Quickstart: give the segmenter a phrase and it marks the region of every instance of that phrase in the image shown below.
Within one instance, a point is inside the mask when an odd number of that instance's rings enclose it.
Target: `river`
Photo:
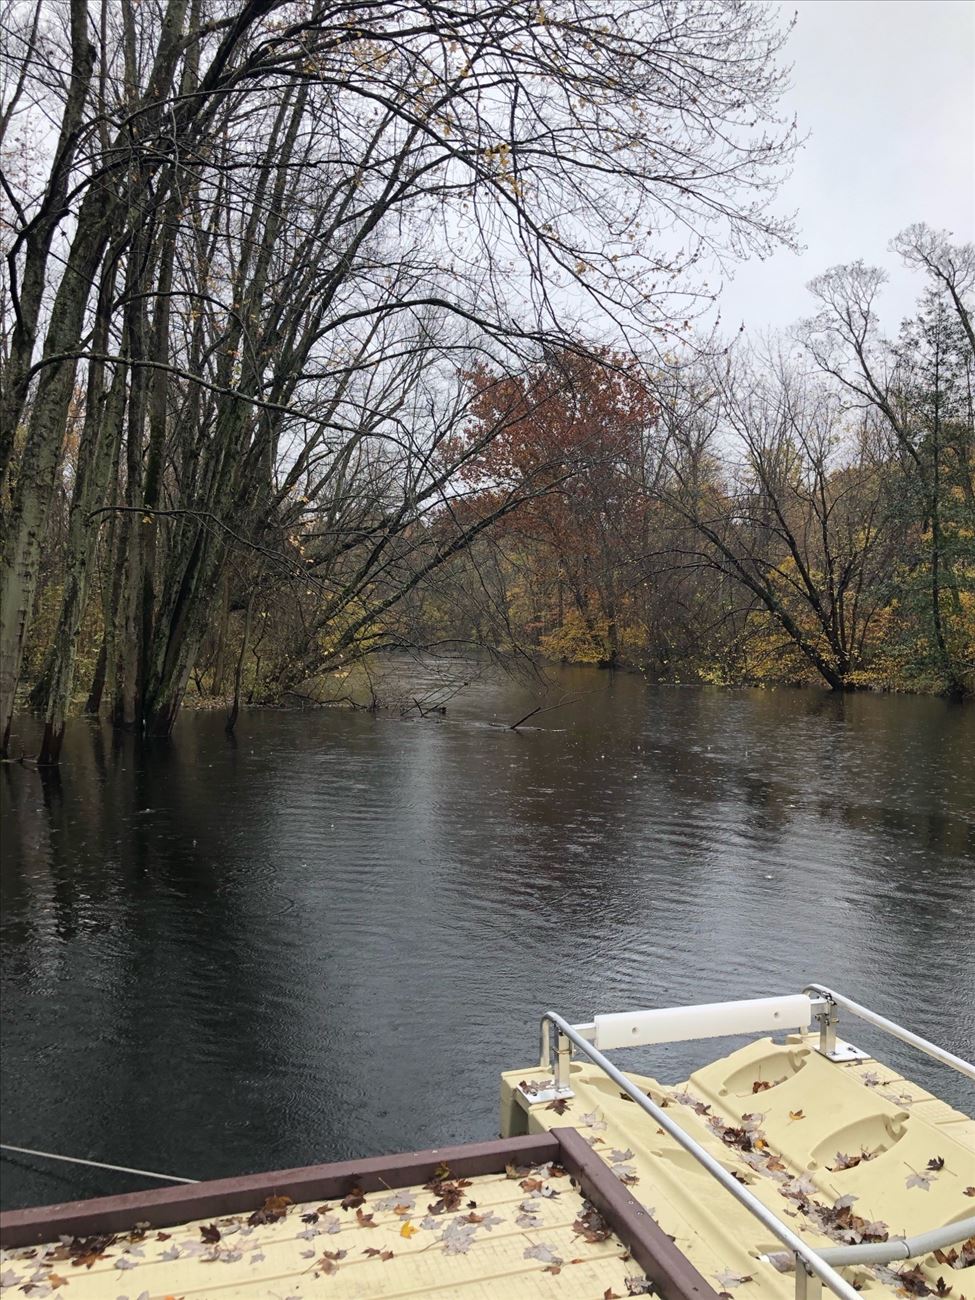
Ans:
[[[633,675],[555,669],[548,699],[576,698],[513,732],[504,727],[537,703],[538,687],[486,671],[438,717],[345,712],[244,712],[236,743],[227,742],[220,714],[184,713],[172,742],[141,746],[81,721],[70,724],[59,778],[10,764],[3,769],[3,1142],[201,1178],[496,1136],[498,1071],[533,1061],[539,1012],[550,1006],[579,1021],[599,1011],[797,991],[811,978],[828,983],[965,1055],[975,1035],[975,709],[922,698],[656,687]],[[145,1181],[17,1157],[2,1160],[4,1207],[131,1190]],[[727,1044],[656,1048],[628,1060],[670,1081]],[[963,1082],[896,1046],[884,1055],[967,1110],[973,1098]],[[876,1044],[869,1031],[846,1025],[853,1041]]]

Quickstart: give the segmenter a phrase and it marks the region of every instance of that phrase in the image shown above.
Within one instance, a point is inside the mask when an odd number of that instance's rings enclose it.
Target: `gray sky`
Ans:
[[[888,240],[915,220],[951,230],[958,241],[975,240],[975,5],[966,0],[792,0],[780,4],[785,22],[794,11],[799,17],[788,47],[793,88],[786,102],[808,139],[780,196],[779,210],[796,210],[803,254],[780,253],[763,263],[753,261],[743,265],[721,295],[722,327],[730,332],[744,320],[749,333],[786,326],[811,310],[805,283],[828,266],[858,259],[887,268],[891,276],[881,311],[886,329],[892,330],[912,309],[920,278],[903,270],[887,249]]]

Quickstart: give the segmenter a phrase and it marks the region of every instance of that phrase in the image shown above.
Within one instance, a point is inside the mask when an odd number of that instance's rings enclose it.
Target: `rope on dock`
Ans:
[[[100,1162],[88,1159],[72,1157],[0,1143],[0,1151],[8,1151],[55,1161],[60,1161],[154,1179],[166,1182],[186,1184],[196,1184],[198,1180]]]

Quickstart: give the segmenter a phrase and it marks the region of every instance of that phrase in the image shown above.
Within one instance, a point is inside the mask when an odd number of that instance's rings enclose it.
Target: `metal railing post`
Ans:
[[[796,1256],[795,1271],[796,1278],[795,1293],[796,1300],[821,1300],[823,1283],[821,1279],[808,1268],[802,1259]]]
[[[829,1058],[835,1057],[837,1042],[837,1030],[838,1016],[836,1004],[827,994],[823,999],[822,1009],[815,1013],[815,1018],[819,1023],[820,1033],[819,1050],[821,1054]]]
[[[560,1092],[570,1088],[570,1067],[572,1046],[569,1037],[559,1029],[556,1041],[556,1055],[555,1084],[556,1090]]]
[[[551,1064],[550,1023],[547,1018],[543,1018],[540,1025],[540,1069],[551,1069]]]
[[[966,1060],[845,996],[823,985],[810,983],[803,991],[808,995],[824,999],[835,1007],[834,1018],[840,1008],[896,1039],[920,1051],[942,1064],[975,1081],[975,1063]]]

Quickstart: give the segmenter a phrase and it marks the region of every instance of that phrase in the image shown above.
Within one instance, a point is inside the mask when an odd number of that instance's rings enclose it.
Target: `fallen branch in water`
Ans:
[[[508,730],[515,730],[528,720],[540,713],[551,711],[575,702],[582,697],[572,697],[563,699],[552,705],[548,706],[538,706],[509,726]]]

